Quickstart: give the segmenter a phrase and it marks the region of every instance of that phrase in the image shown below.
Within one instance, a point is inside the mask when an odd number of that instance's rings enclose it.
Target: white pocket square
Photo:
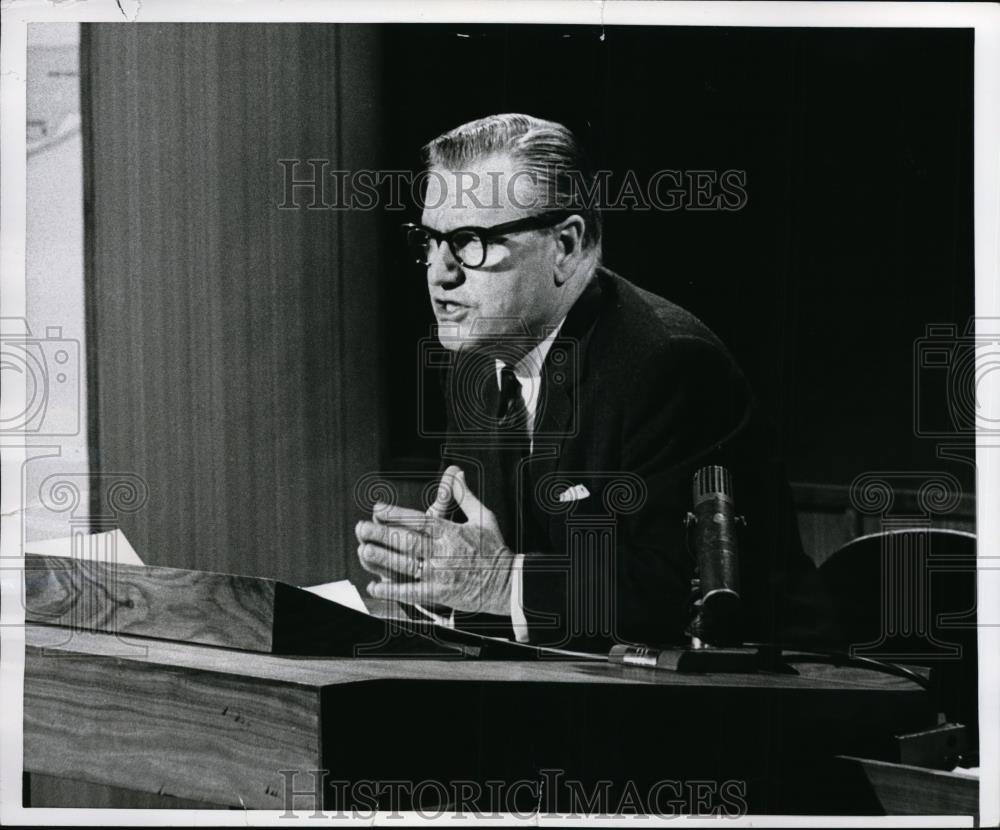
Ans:
[[[559,498],[559,502],[567,502],[579,500],[589,497],[590,493],[584,484],[576,484],[560,493]]]

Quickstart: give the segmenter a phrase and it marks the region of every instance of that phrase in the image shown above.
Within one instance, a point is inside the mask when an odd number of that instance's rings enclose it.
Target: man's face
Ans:
[[[468,268],[456,259],[446,243],[432,244],[428,257],[427,275],[430,299],[439,326],[442,345],[453,350],[472,348],[485,341],[512,336],[538,340],[546,334],[545,326],[555,324],[559,301],[553,266],[557,247],[551,230],[527,230],[500,237],[489,237],[486,262],[479,268]],[[432,168],[421,223],[442,233],[466,226],[489,227],[534,215],[535,190],[528,175],[519,173],[508,156],[489,156],[460,171]]]

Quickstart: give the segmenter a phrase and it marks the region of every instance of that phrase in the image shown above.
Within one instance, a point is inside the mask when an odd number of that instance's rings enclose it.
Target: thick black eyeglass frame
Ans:
[[[406,236],[408,244],[414,230],[420,232],[439,243],[446,242],[453,256],[465,267],[475,269],[482,267],[487,258],[489,242],[497,236],[528,230],[533,230],[551,227],[580,211],[558,210],[535,215],[489,227],[471,226],[463,226],[447,232],[441,232],[421,224],[405,223],[399,228]],[[454,238],[463,233],[467,234],[471,233],[478,237],[483,251],[481,260],[477,263],[466,262],[459,254],[454,243]],[[416,257],[417,264],[427,266],[428,262]]]

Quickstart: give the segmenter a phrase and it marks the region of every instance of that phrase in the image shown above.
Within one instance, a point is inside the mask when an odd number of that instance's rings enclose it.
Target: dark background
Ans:
[[[929,517],[940,524],[974,530],[973,467],[935,457],[940,441],[914,433],[915,392],[922,416],[950,434],[948,374],[971,388],[971,378],[939,367],[915,384],[914,348],[930,323],[964,327],[973,312],[972,163],[972,34],[964,31],[298,24],[84,24],[81,43],[89,434],[95,530],[120,525],[146,563],[273,577],[302,585],[348,577],[365,586],[352,529],[378,496],[416,507],[437,463],[438,446],[418,438],[418,343],[432,322],[423,274],[405,261],[395,228],[414,211],[306,209],[280,209],[285,200],[283,159],[325,159],[333,170],[419,169],[419,146],[463,121],[499,111],[523,111],[565,122],[589,145],[598,167],[644,179],[657,170],[746,170],[748,202],[742,211],[609,213],[604,245],[607,266],[697,313],[728,343],[779,425],[806,549],[819,561],[852,537],[880,528],[885,515],[853,506],[848,485],[864,472],[895,471],[896,512],[928,519],[915,494],[935,473],[956,475],[965,495],[959,509]],[[145,506],[131,510],[111,498],[120,475],[140,476],[149,490]],[[425,401],[440,413],[435,383]]]
[[[494,112],[524,112],[565,123],[585,142],[597,168],[613,170],[612,193],[630,168],[644,184],[657,170],[746,170],[748,202],[741,211],[624,211],[605,214],[604,263],[625,277],[694,311],[729,344],[779,425],[792,479],[846,485],[863,470],[940,468],[933,440],[914,436],[914,344],[931,322],[964,326],[973,313],[972,162],[972,36],[960,30],[845,30],[544,26],[401,26],[387,26],[384,82],[388,168],[420,169],[419,146],[450,127]],[[397,252],[383,286],[388,315],[390,458],[437,456],[436,443],[417,437],[408,400],[417,394],[412,345],[433,324],[422,273]],[[972,467],[954,463],[948,469],[971,487]],[[940,387],[927,419],[945,417]],[[403,216],[387,214],[388,236]]]

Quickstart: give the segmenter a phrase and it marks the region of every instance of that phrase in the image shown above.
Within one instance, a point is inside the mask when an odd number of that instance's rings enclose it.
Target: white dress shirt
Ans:
[[[540,342],[513,367],[513,372],[519,383],[527,414],[526,421],[530,444],[530,451],[533,451],[533,436],[536,411],[541,384],[541,371],[548,353],[564,322],[565,317],[547,337]],[[517,642],[528,642],[528,625],[523,609],[523,569],[524,553],[516,555],[512,566],[511,595],[510,605],[512,625]],[[496,360],[496,374],[499,389],[501,386],[501,372],[505,365],[502,361]]]

